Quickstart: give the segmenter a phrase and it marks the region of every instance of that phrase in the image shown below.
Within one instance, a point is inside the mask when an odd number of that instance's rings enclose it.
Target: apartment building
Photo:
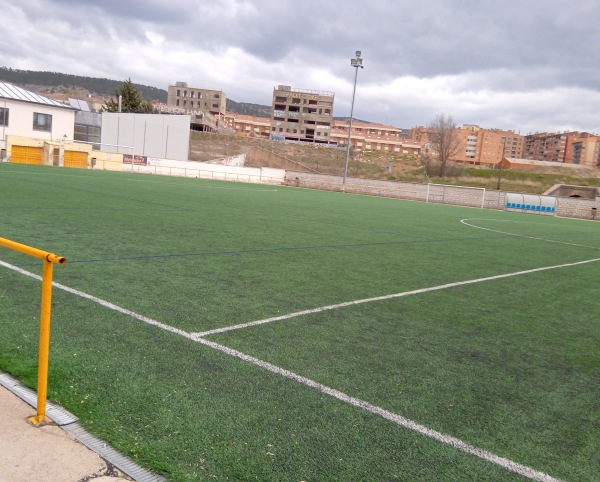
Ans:
[[[451,161],[481,165],[494,166],[501,162],[503,157],[518,158],[522,157],[524,142],[523,136],[511,130],[491,129],[486,129],[474,124],[463,124],[462,128],[456,128],[455,130],[459,145],[457,154],[451,157]],[[408,138],[421,143],[427,147],[434,142],[435,133],[428,127],[419,126],[410,130]]]
[[[225,93],[219,90],[189,87],[186,82],[176,82],[176,84],[168,86],[168,93],[167,108],[160,111],[164,112],[178,114],[186,114],[191,116],[191,128],[197,130],[213,131],[219,129],[223,124],[226,112],[226,104],[227,98]]]
[[[521,158],[524,142],[522,136],[510,130],[490,129],[486,129],[474,124],[464,124],[462,128],[455,129],[460,142],[459,152],[450,159],[454,161],[470,163],[477,165],[496,165],[502,161],[503,157],[517,158]]]
[[[228,112],[225,116],[224,127],[238,134],[265,138],[269,138],[271,133],[271,119],[267,118],[243,114],[232,113]]]
[[[432,131],[427,127],[422,126],[418,126],[410,129],[408,133],[408,139],[414,141],[418,142],[425,146],[426,145],[432,143]]]
[[[581,134],[577,132],[565,132],[561,133],[538,133],[526,135],[524,141],[523,158],[526,159],[566,163],[572,162],[572,152],[573,154],[572,144],[581,138]]]
[[[415,141],[406,139],[406,130],[382,124],[357,121],[353,121],[351,137],[350,141],[352,148],[358,151],[374,151],[387,152],[412,155],[419,155],[422,147],[422,143]],[[348,142],[349,120],[335,120],[332,129],[331,142],[341,146],[346,146]]]
[[[572,142],[571,162],[582,166],[593,167],[600,167],[600,136],[586,134]]]
[[[273,91],[271,126],[271,138],[277,140],[291,140],[318,143],[331,143],[331,132],[333,121],[334,92],[294,89],[290,86],[278,85]]]

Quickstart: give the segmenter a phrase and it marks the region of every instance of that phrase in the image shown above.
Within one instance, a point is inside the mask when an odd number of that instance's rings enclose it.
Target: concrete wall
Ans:
[[[118,153],[114,153],[102,151],[93,151],[91,154],[91,165],[93,169],[100,170],[123,171],[123,154]]]
[[[102,149],[109,152],[118,152],[124,154],[132,154],[132,146],[134,154],[138,155],[185,161],[189,159],[190,127],[190,115],[135,114],[123,113],[110,113],[104,112],[102,116],[102,128],[101,137]]]
[[[556,211],[558,216],[587,219],[595,219],[600,221],[600,197],[598,197],[594,200],[571,198],[558,198]]]
[[[127,172],[208,179],[280,185],[285,182],[285,171],[280,169],[266,168],[254,168],[187,161],[181,161],[149,157],[145,159],[145,163],[130,163],[126,156],[119,162],[112,159],[96,163],[95,169],[115,170]]]
[[[429,184],[406,183],[348,178],[344,187],[341,177],[298,172],[287,171],[285,185],[316,189],[413,200],[425,202],[431,202],[499,210],[506,210],[507,193],[502,191],[488,190],[483,191],[463,188],[459,186],[445,186]],[[557,197],[555,214],[559,216],[586,219],[595,219],[600,220],[600,213],[596,214],[600,209],[600,195],[592,200]],[[535,215],[539,213],[528,212]]]

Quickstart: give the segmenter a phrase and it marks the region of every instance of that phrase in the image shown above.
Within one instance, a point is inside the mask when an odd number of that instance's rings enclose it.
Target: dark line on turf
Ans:
[[[197,253],[175,253],[159,255],[151,255],[109,258],[105,258],[81,260],[73,260],[69,259],[68,264],[83,263],[92,263],[116,261],[127,261],[174,258],[222,255],[257,254],[263,253],[284,252],[324,249],[340,249],[361,247],[380,246],[405,245],[426,244],[456,242],[479,240],[489,240],[489,238],[475,237],[467,237],[465,238],[437,239],[428,240],[398,241],[367,243],[339,244],[331,245],[316,245],[289,247],[284,247],[253,249],[218,251],[208,251]],[[14,264],[19,267],[38,266],[38,264]]]

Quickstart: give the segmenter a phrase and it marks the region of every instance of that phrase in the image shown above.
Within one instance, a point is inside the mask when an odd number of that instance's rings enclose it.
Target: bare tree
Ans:
[[[441,177],[445,176],[447,164],[448,160],[458,154],[460,147],[460,139],[458,135],[457,128],[451,115],[439,114],[430,122],[429,127],[430,140],[433,148],[437,156],[440,168],[439,173]]]

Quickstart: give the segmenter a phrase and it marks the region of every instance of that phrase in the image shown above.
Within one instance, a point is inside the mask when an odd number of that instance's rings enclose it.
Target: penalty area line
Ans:
[[[356,305],[386,300],[447,289],[472,284],[529,274],[543,271],[563,268],[586,264],[600,261],[600,258],[592,259],[571,263],[537,268],[487,277],[456,282],[425,288],[391,294],[375,297],[344,302],[291,313],[284,315],[254,321],[196,333],[192,333],[193,337],[202,338],[211,335],[232,331],[302,316],[346,307]]]
[[[471,445],[457,438],[429,428],[416,422],[360,399],[356,398],[330,387],[249,355],[213,342],[124,308],[102,299],[59,283],[53,282],[53,286],[98,304],[104,307],[126,315],[155,327],[184,337],[195,342],[219,351],[225,354],[289,379],[348,404],[367,411],[405,428],[501,467],[509,471],[523,476],[537,482],[563,482],[545,473]],[[0,265],[26,276],[41,281],[43,277],[0,260]],[[588,262],[599,260],[589,260]],[[581,264],[586,262],[574,263]]]
[[[563,241],[549,239],[509,232],[487,228],[475,225],[468,222],[469,221],[473,221],[473,219],[466,218],[459,221],[464,225],[474,228],[482,230],[501,234],[535,240],[546,242],[571,246],[587,248],[596,250],[600,249],[599,247],[580,244]],[[482,219],[475,219],[475,221],[480,220],[484,220]],[[505,221],[512,221],[510,220],[502,220]]]
[[[351,396],[347,394],[267,362],[235,350],[199,337],[197,341],[202,344],[286,378],[297,382],[343,402],[362,409],[381,417],[402,427],[420,434],[501,467],[509,471],[538,482],[561,482],[561,481],[545,473],[471,445],[457,438],[429,428],[416,422],[360,399]]]

